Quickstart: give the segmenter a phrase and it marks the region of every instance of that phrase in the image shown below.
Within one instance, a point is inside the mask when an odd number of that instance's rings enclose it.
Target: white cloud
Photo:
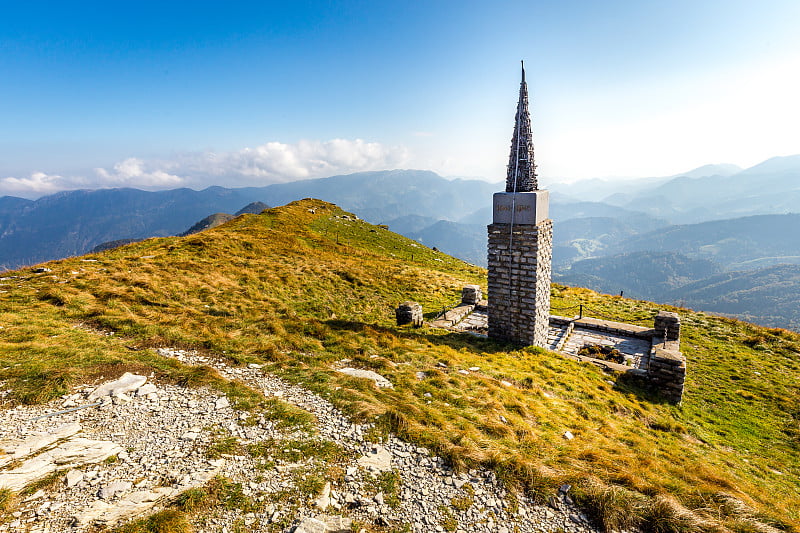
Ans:
[[[59,175],[50,175],[43,172],[34,172],[27,178],[20,178],[12,177],[0,178],[0,195],[26,195],[24,196],[50,194],[63,189],[64,178]]]
[[[334,139],[327,141],[302,140],[293,144],[270,142],[256,147],[227,152],[204,151],[179,153],[168,158],[147,160],[130,157],[116,163],[110,168],[96,168],[88,176],[65,176],[35,172],[28,178],[7,177],[0,179],[0,195],[14,195],[34,197],[69,189],[84,188],[131,187],[147,189],[163,189],[181,187],[202,188],[213,185],[232,187],[243,186],[260,186],[276,183],[362,171],[398,168],[409,159],[408,149],[401,146],[390,147],[379,143],[360,140]]]
[[[148,163],[137,158],[128,158],[115,164],[111,172],[101,168],[94,169],[102,186],[130,186],[148,188],[164,188],[181,186],[186,179],[166,172],[156,164]]]
[[[326,142],[303,140],[293,144],[270,142],[257,147],[222,153],[198,152],[181,154],[172,160],[173,172],[190,177],[194,181],[198,180],[223,185],[264,185],[272,183],[327,176],[339,173],[395,168],[407,160],[408,154],[404,147],[388,147],[381,144],[362,140],[334,139]],[[218,179],[225,179],[227,183],[220,183]]]

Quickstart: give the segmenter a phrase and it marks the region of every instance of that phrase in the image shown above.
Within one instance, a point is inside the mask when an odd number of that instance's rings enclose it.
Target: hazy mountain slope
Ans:
[[[668,225],[665,221],[643,214],[629,213],[622,211],[619,218],[607,217],[591,217],[566,219],[553,225],[553,242],[554,246],[553,257],[554,268],[563,268],[577,260],[589,257],[605,255],[605,250],[608,246],[613,248],[621,241],[629,237]]]
[[[239,189],[242,193],[252,195],[271,205],[281,205],[305,197],[313,197],[332,202],[358,214],[361,218],[376,223],[382,223],[406,215],[432,216],[438,219],[455,220],[485,205],[491,205],[491,197],[498,185],[478,180],[447,180],[430,171],[414,170],[391,170],[358,173],[272,185],[262,188],[251,188]]]
[[[84,253],[100,243],[121,239],[136,239],[177,234],[211,213],[222,211],[234,211],[250,201],[235,191],[218,187],[213,187],[202,191],[184,189],[156,192],[148,192],[135,189],[107,189],[91,191],[71,191],[43,197],[33,202],[19,204],[6,218],[0,218],[0,267],[35,263],[50,259]]]
[[[631,237],[608,248],[608,253],[643,251],[675,252],[699,259],[710,259],[730,269],[753,268],[778,263],[791,263],[800,261],[800,214],[788,214],[786,215],[764,215],[686,225],[674,226]]]
[[[486,272],[360,220],[320,201],[303,201],[257,215],[243,215],[219,227],[184,238],[153,239],[96,255],[48,263],[49,273],[19,270],[1,280],[0,307],[4,326],[0,331],[0,375],[7,401],[45,401],[70,392],[72,386],[134,369],[160,380],[220,388],[253,411],[254,419],[271,417],[279,406],[240,384],[227,381],[206,367],[190,367],[158,355],[153,347],[176,346],[196,350],[235,365],[259,364],[262,370],[314,390],[353,418],[376,424],[370,442],[391,431],[465,469],[478,464],[494,469],[500,477],[546,500],[565,482],[590,515],[601,520],[622,516],[641,519],[647,532],[662,528],[698,531],[767,531],[753,519],[791,532],[800,526],[800,457],[799,453],[800,336],[681,309],[683,348],[690,368],[682,406],[665,405],[630,381],[538,348],[524,348],[441,330],[396,327],[393,309],[406,298],[420,301],[429,314],[455,299],[464,283],[485,283]],[[660,305],[599,295],[586,290],[553,286],[553,307],[583,305],[597,314],[647,325]],[[393,389],[378,389],[369,381],[348,377],[334,370],[341,364],[377,371],[395,384]],[[344,474],[334,463],[322,463],[319,476],[335,485]],[[265,493],[250,510],[260,512],[274,501]],[[206,453],[209,444],[197,441],[198,453]],[[244,445],[234,453],[252,453]]]
[[[236,216],[247,213],[252,214],[260,214],[264,210],[270,207],[266,204],[259,201],[255,201],[238,210],[234,215]]]
[[[581,260],[573,263],[569,269],[561,271],[553,278],[559,282],[574,286],[585,287],[611,294],[618,294],[622,290],[627,297],[662,301],[668,292],[693,282],[720,273],[721,267],[710,260],[694,259],[672,252],[651,252],[647,251]]]
[[[624,204],[627,208],[640,210],[669,219],[672,223],[691,223],[723,218],[731,218],[749,215],[792,212],[798,210],[796,200],[800,195],[800,155],[775,157],[737,173],[692,178],[681,176],[655,187],[641,190]]]
[[[419,231],[407,233],[406,236],[416,240],[429,247],[435,247],[443,252],[454,256],[476,265],[485,266],[487,261],[487,245],[488,239],[485,226],[460,224],[453,222],[441,220]]]
[[[439,220],[435,218],[418,215],[405,215],[407,216],[400,217],[383,222],[383,224],[388,225],[391,231],[407,236],[412,233],[420,231],[438,222]]]
[[[253,201],[261,205],[280,205],[305,197],[315,197],[337,202],[361,216],[374,222],[382,222],[413,214],[439,219],[459,218],[491,202],[491,194],[496,186],[482,181],[447,180],[429,171],[394,170],[362,173],[274,185],[260,188],[229,189],[213,187],[200,191],[185,189],[156,192],[149,192],[132,189],[109,189],[93,191],[69,191],[31,201],[9,197],[0,198],[0,268],[7,268],[86,252],[101,243],[123,239],[135,239],[178,234],[199,220],[213,213],[230,213]]]
[[[200,232],[223,224],[235,218],[234,215],[223,213],[216,213],[204,218],[193,225],[188,229],[180,234],[180,236],[185,236]]]
[[[800,329],[800,265],[777,265],[756,270],[720,273],[665,293],[661,298],[665,300],[677,302],[693,308],[735,316],[767,326]]]

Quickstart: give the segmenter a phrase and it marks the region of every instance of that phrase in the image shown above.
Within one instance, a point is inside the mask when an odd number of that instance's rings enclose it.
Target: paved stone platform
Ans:
[[[562,317],[552,317],[549,328],[546,348],[577,357],[580,350],[586,344],[610,346],[629,357],[626,366],[631,368],[646,369],[652,342],[639,336],[627,335],[619,329],[612,328],[608,331],[602,331],[578,325],[570,328],[569,319]],[[441,318],[431,324],[431,326],[486,335],[488,330],[488,308],[481,304],[474,306],[460,306],[446,313],[446,319]],[[634,326],[629,326],[633,328],[647,330]],[[592,319],[583,319],[584,322]]]
[[[646,369],[647,361],[651,347],[651,342],[643,339],[614,333],[600,332],[581,327],[575,327],[560,352],[576,356],[584,345],[596,345],[613,347],[621,353],[630,357],[630,367]]]

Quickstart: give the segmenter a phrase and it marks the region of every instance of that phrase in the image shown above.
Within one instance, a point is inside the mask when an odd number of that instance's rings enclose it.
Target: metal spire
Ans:
[[[527,192],[537,190],[538,186],[534,160],[534,151],[532,139],[531,122],[528,106],[528,92],[525,77],[524,64],[522,64],[522,73],[519,98],[516,114],[514,131],[511,143],[511,147],[507,171],[506,192]]]

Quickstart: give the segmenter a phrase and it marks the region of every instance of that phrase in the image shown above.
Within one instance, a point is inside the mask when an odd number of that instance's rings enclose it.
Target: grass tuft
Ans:
[[[187,515],[182,511],[174,509],[167,509],[144,518],[139,519],[113,529],[113,533],[193,533],[194,530],[189,522]]]

